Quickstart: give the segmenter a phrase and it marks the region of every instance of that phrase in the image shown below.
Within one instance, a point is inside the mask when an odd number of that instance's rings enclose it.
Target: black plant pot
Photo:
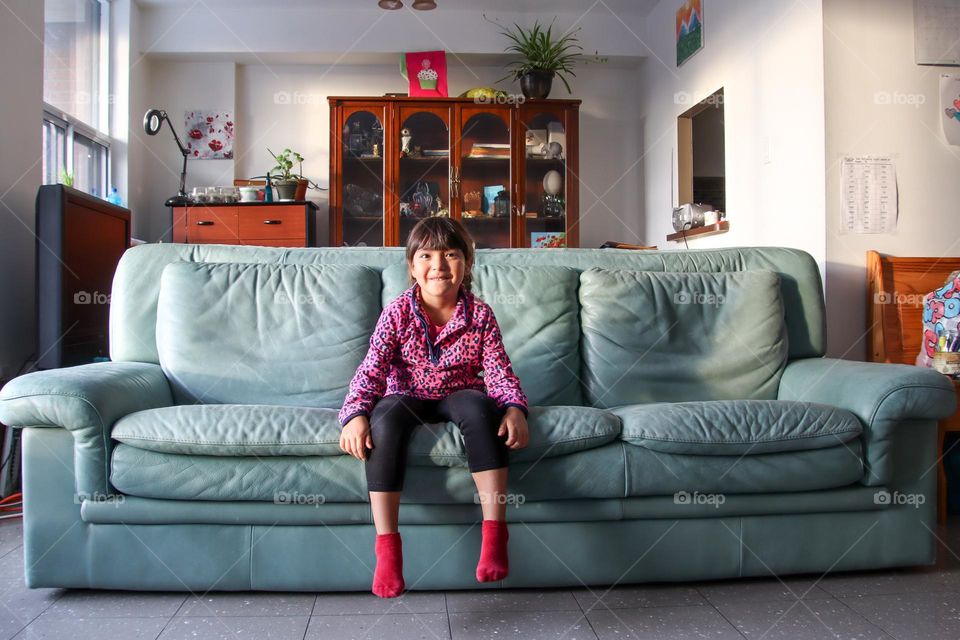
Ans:
[[[526,98],[535,99],[542,99],[547,98],[550,93],[555,72],[551,71],[532,70],[520,77],[521,91]]]
[[[278,200],[294,200],[298,184],[296,180],[291,182],[279,182],[273,183],[276,189]]]

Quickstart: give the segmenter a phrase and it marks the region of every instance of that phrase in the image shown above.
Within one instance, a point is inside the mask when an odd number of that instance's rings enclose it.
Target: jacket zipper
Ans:
[[[423,327],[426,341],[430,358],[433,364],[438,364],[439,360],[439,349],[435,347],[430,338],[429,331],[426,320],[421,313],[419,307],[414,299],[414,310]]]

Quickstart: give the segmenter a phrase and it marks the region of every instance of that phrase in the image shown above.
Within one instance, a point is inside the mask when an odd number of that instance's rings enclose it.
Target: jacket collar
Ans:
[[[438,340],[447,335],[471,324],[473,311],[473,295],[461,284],[458,294],[458,300],[454,313],[438,336]],[[420,296],[420,289],[419,284],[415,283],[407,290],[412,312],[424,322],[428,321],[428,317],[422,307]]]

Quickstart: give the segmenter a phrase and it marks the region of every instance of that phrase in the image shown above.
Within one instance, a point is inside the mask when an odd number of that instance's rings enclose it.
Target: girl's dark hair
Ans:
[[[472,282],[472,267],[474,259],[474,239],[460,221],[445,217],[435,216],[425,218],[416,224],[409,234],[405,251],[408,264],[411,264],[416,253],[423,249],[431,250],[458,249],[463,253],[467,264],[462,284],[469,292]],[[411,283],[416,282],[411,273],[410,277]]]

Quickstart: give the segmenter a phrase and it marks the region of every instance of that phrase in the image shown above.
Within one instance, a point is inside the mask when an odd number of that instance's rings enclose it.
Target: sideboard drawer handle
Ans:
[[[213,221],[205,220],[199,220],[195,223],[199,226],[210,226],[214,224],[214,222]]]
[[[263,224],[269,224],[267,225],[274,224],[281,224],[282,220],[269,219],[263,221]]]

